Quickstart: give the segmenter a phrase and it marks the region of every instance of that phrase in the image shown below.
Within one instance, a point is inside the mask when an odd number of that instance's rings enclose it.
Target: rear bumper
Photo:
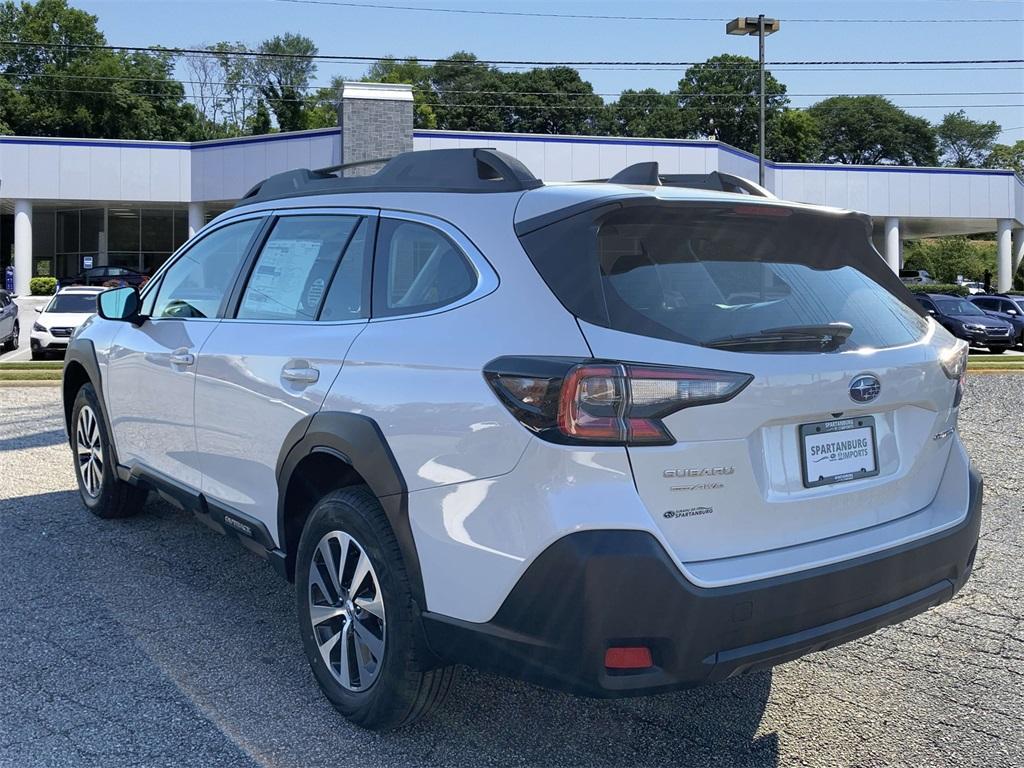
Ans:
[[[814,570],[736,586],[707,589],[689,583],[654,537],[642,531],[586,531],[565,536],[545,550],[524,574],[491,622],[479,624],[428,613],[423,618],[430,648],[444,662],[463,663],[578,694],[599,697],[642,695],[690,687],[767,667],[846,642],[912,616],[950,599],[968,579],[976,552],[981,517],[982,481],[971,469],[969,511],[964,521],[951,529],[899,547]],[[618,672],[604,669],[604,655],[610,646],[648,646],[656,666],[642,671]]]

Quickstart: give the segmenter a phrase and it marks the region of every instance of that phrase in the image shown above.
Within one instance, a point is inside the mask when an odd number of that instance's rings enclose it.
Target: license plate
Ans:
[[[878,475],[874,417],[864,416],[801,425],[799,429],[801,442],[805,487],[815,487]]]

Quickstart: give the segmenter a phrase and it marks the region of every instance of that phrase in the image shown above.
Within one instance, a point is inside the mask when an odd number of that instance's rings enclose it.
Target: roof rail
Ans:
[[[660,174],[658,162],[641,162],[626,167],[607,180],[608,183],[705,189],[745,194],[772,199],[777,197],[756,183],[741,177],[717,171],[705,174]]]
[[[359,192],[441,192],[474,193],[523,191],[543,186],[541,182],[516,158],[492,149],[441,149],[405,152],[389,159],[368,160],[314,170],[298,169],[274,175],[256,185],[237,202],[235,207],[263,201],[297,196]],[[352,167],[383,163],[383,167],[372,175],[349,177],[336,174]]]

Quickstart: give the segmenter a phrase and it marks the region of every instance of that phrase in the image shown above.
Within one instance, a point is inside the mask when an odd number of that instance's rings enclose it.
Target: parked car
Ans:
[[[0,353],[16,350],[19,346],[20,328],[18,317],[18,307],[10,293],[4,289],[0,289]]]
[[[71,280],[69,284],[91,286],[103,286],[112,281],[116,281],[139,288],[148,278],[147,274],[126,268],[114,266],[100,266],[84,270]]]
[[[900,269],[899,274],[901,281],[907,284],[934,284],[936,281],[927,270]]]
[[[67,348],[69,341],[75,330],[97,311],[96,297],[105,289],[92,287],[69,287],[59,290],[45,307],[36,310],[40,315],[32,327],[30,336],[31,356],[33,360],[39,360],[56,353],[63,353]]]
[[[1024,347],[1024,296],[996,295],[975,295],[968,299],[987,314],[1010,324],[1014,330],[1014,344]]]
[[[987,292],[984,283],[976,281],[965,281],[960,284],[972,295],[983,294]]]
[[[544,185],[514,158],[491,150],[458,149],[400,154],[372,176],[338,178],[332,170],[290,172],[267,179],[178,250],[143,289],[111,289],[71,342],[63,374],[63,402],[81,500],[99,518],[133,515],[153,488],[262,555],[294,582],[301,641],[318,685],[340,713],[361,726],[384,730],[414,721],[446,695],[457,663],[469,664],[578,694],[612,697],[657,693],[719,680],[845,642],[949,600],[969,577],[977,546],[982,490],[956,429],[968,346],[937,326],[872,248],[868,216],[745,194],[658,186],[657,165],[646,163],[607,183]]]
[[[938,294],[918,294],[916,299],[935,319],[938,323],[955,336],[968,342],[971,346],[986,347],[994,354],[1002,354],[1015,343],[1014,329],[1010,323],[987,314],[967,298]]]

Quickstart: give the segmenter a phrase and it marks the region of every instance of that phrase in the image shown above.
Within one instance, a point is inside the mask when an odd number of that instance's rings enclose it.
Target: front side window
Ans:
[[[181,256],[163,275],[151,316],[155,318],[217,318],[251,241],[262,223],[262,219],[249,219],[222,227],[208,234]]]
[[[917,341],[928,327],[911,295],[873,250],[862,223],[854,219],[773,206],[722,204],[642,204],[580,214],[523,236],[521,240],[538,271],[565,306],[586,321],[625,332],[710,347],[760,351],[799,350],[800,340],[771,349],[765,337],[780,330],[806,332],[808,349],[818,349],[816,338],[828,324],[845,323],[853,329],[835,350],[890,347]]]
[[[340,269],[343,253],[348,260],[347,247],[362,219],[355,216],[309,215],[283,217],[277,221],[254,266],[236,315],[238,319],[258,320],[315,321],[328,290]],[[360,312],[360,302],[356,299],[355,311]],[[342,280],[352,277],[347,270]]]
[[[461,250],[445,235],[435,228],[416,222],[388,219],[381,222],[374,273],[374,316],[390,316],[419,313],[446,306],[469,294],[476,285],[476,273]]]

